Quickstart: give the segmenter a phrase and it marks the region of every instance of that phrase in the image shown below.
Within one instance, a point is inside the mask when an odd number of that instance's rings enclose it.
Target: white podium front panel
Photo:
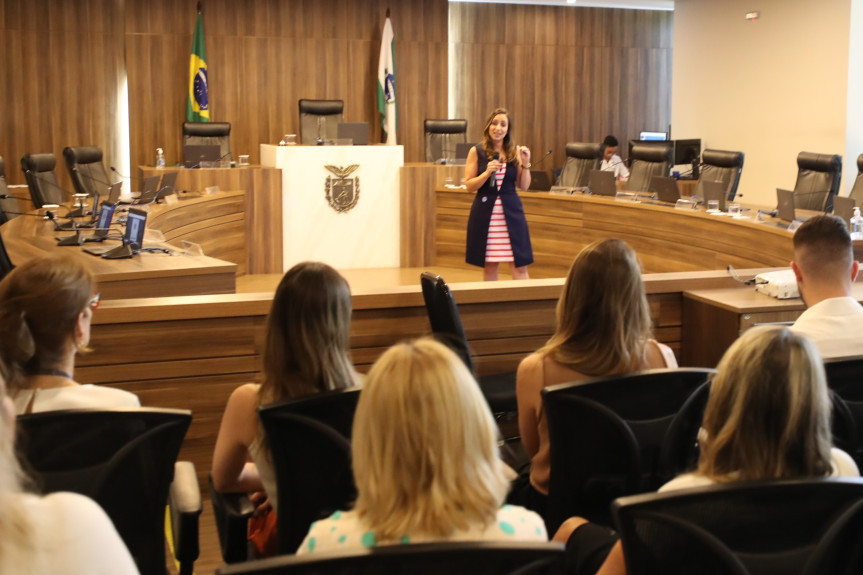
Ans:
[[[404,162],[403,146],[277,146],[261,143],[261,165],[280,168],[282,173],[283,253],[284,271],[304,260],[322,261],[338,269],[385,267],[400,267],[399,192],[399,171]]]

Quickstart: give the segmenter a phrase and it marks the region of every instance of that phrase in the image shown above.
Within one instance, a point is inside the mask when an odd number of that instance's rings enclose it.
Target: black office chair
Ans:
[[[2,280],[14,267],[10,259],[3,240],[2,235],[0,235],[0,280]]]
[[[29,154],[21,157],[21,164],[33,204],[36,208],[40,208],[45,204],[61,204],[65,202],[64,192],[59,185],[54,172],[56,164],[55,155],[48,153],[42,154]]]
[[[833,420],[834,442],[837,446],[847,451],[855,460],[859,468],[863,469],[863,355],[845,358],[829,359],[824,361],[828,385],[834,396]]]
[[[343,121],[344,100],[328,100],[300,99],[298,104],[299,110],[300,139],[302,144],[315,144],[336,139],[338,134],[338,124]]]
[[[562,521],[574,514],[598,523],[610,524],[609,504],[617,497],[656,489],[679,473],[694,466],[698,456],[697,437],[709,393],[709,380],[716,370],[675,368],[648,370],[625,375],[605,377],[547,387],[541,393],[547,420],[550,444],[549,517],[545,518],[550,532],[554,532]]]
[[[426,161],[437,163],[454,161],[456,157],[456,143],[466,143],[467,120],[461,119],[427,119],[424,121],[425,149]]]
[[[353,419],[360,392],[359,387],[307,396],[259,408],[260,417],[279,429],[275,440],[267,433],[278,485],[278,517],[279,551],[293,554],[308,531],[311,522],[338,509],[343,509],[353,502],[355,495],[350,468],[349,442],[352,432]],[[247,560],[247,524],[255,508],[245,494],[225,494],[213,490],[211,478],[210,490],[223,557],[226,563],[235,563]],[[298,463],[298,451],[293,447],[299,437],[292,437],[286,442],[278,438],[285,433],[290,433],[291,426],[302,428],[302,434],[311,436],[313,441],[320,441],[330,449],[335,448],[334,466],[341,468],[343,457],[347,457],[347,476],[341,474],[321,481],[319,490],[313,484],[332,470],[332,464],[322,455],[310,455],[311,459]],[[319,426],[291,420],[285,425],[281,421],[287,416],[313,420],[329,429],[322,432]],[[325,484],[334,480],[336,485],[324,488]],[[332,439],[334,432],[343,439]],[[311,446],[302,446],[303,453]],[[306,491],[311,483],[311,495]],[[283,478],[286,486],[282,487]]]
[[[673,146],[670,141],[668,146],[635,144],[630,155],[630,176],[625,186],[626,191],[643,192],[648,192],[653,176],[668,176],[671,165],[673,153]]]
[[[17,216],[17,212],[20,211],[19,205],[15,199],[11,197],[0,198],[0,226],[11,219]],[[7,184],[5,170],[5,160],[0,155],[0,195],[4,195],[11,196]]]
[[[855,201],[855,205],[859,207],[863,206],[863,153],[857,157],[857,166],[858,172],[851,191],[849,195]]]
[[[584,187],[588,185],[591,170],[599,169],[602,158],[603,147],[599,144],[591,143],[570,142],[566,144],[566,160],[557,183],[559,185],[569,187]]]
[[[564,561],[563,547],[559,543],[519,542],[446,542],[383,546],[360,551],[319,553],[302,556],[285,556],[242,564],[222,567],[216,571],[217,575],[436,575],[443,573],[450,575],[524,575],[558,573]]]
[[[91,497],[105,510],[134,558],[142,574],[164,575],[166,566],[165,545],[165,506],[170,503],[176,558],[181,564],[180,573],[191,574],[198,552],[198,517],[202,509],[195,470],[190,462],[175,463],[192,416],[189,410],[128,408],[64,410],[21,415],[17,419],[18,447],[23,466],[42,492],[71,491]]]
[[[648,494],[622,498],[613,503],[613,513],[622,541],[628,575],[679,574],[719,575],[816,574],[859,574],[863,571],[863,483],[860,479],[822,478],[806,480],[738,482],[657,494]]]
[[[842,157],[837,154],[832,155],[807,152],[800,152],[797,157],[798,173],[796,182],[793,190],[795,208],[827,212],[832,210],[833,198],[838,192],[842,170]]]
[[[182,127],[183,137],[183,146],[192,145],[218,145],[220,148],[220,157],[221,161],[232,161],[230,142],[231,123],[227,122],[184,122]],[[184,158],[184,160],[193,160],[190,158]]]
[[[85,147],[67,147],[63,149],[63,154],[75,192],[79,194],[86,194],[92,197],[97,194],[106,198],[111,188],[112,182],[103,164],[103,153],[100,147],[94,146]]]
[[[432,331],[436,339],[447,345],[456,352],[471,372],[475,372],[467,339],[455,300],[445,281],[441,277],[429,272],[422,272],[421,283],[425,305]],[[478,377],[477,381],[493,413],[517,412],[517,405],[515,383],[515,372]]]
[[[702,152],[700,171],[700,175],[693,194],[704,199],[703,182],[708,181],[726,183],[726,201],[732,201],[736,195],[741,175],[745,157],[743,152],[706,149]]]

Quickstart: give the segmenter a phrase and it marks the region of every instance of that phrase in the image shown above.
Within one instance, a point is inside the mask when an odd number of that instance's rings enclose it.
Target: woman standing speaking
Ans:
[[[466,262],[484,268],[484,280],[490,281],[498,280],[498,271],[500,262],[510,262],[513,279],[528,279],[527,265],[534,261],[528,228],[522,204],[516,190],[516,185],[525,191],[530,185],[530,150],[523,146],[516,146],[512,138],[512,126],[509,114],[504,108],[498,108],[491,113],[485,125],[482,142],[469,151],[465,168],[465,183],[467,191],[476,193],[468,221],[466,249]]]

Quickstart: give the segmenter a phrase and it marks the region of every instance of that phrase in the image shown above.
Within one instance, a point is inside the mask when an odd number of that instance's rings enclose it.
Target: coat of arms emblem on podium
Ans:
[[[325,183],[325,192],[326,198],[329,204],[336,212],[341,213],[349,211],[357,204],[360,191],[358,177],[350,178],[347,177],[359,168],[359,164],[355,164],[345,167],[336,166],[330,165],[325,165],[326,169],[336,176],[327,176]]]

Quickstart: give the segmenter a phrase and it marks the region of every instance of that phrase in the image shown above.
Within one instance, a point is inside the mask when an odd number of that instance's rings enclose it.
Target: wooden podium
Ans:
[[[404,162],[403,146],[277,146],[261,143],[261,162],[263,166],[279,168],[282,174],[282,215],[283,263],[285,271],[302,260],[322,261],[338,269],[400,267],[399,171]]]

